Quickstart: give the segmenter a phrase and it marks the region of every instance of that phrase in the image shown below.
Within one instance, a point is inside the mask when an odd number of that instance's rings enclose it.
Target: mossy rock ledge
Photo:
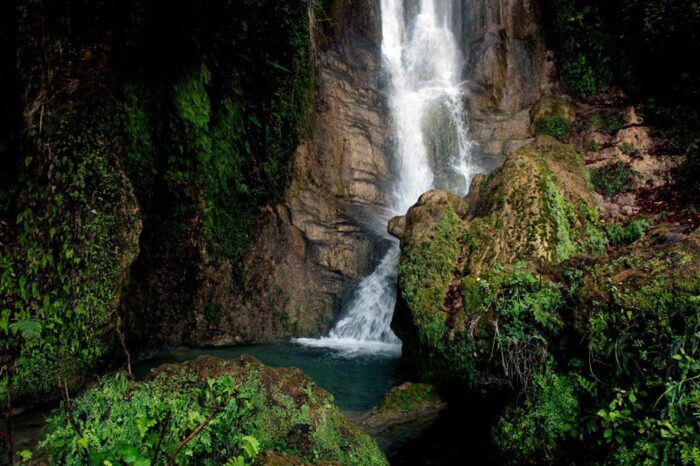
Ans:
[[[88,458],[95,464],[123,464],[165,464],[182,440],[204,423],[216,405],[221,407],[206,425],[179,453],[174,464],[219,465],[241,456],[244,462],[230,464],[367,465],[387,465],[387,461],[373,440],[345,418],[333,402],[332,396],[318,387],[300,369],[268,368],[252,356],[244,356],[238,359],[226,361],[211,357],[203,357],[181,364],[164,365],[154,370],[142,381],[129,381],[123,373],[108,376],[73,402],[71,415],[76,425],[71,426],[63,409],[49,420],[49,430],[44,445],[49,450],[50,464],[80,464]]]
[[[487,177],[476,177],[469,195],[463,199],[442,191],[426,192],[404,218],[393,219],[388,230],[401,239],[398,303],[391,326],[403,341],[403,357],[418,379],[449,389],[452,396],[483,397],[493,408],[492,434],[494,450],[504,464],[573,464],[630,464],[700,464],[700,344],[700,229],[689,234],[672,225],[656,225],[640,239],[634,238],[621,245],[609,239],[601,225],[585,167],[575,150],[548,137],[541,138],[509,157],[503,166]]]

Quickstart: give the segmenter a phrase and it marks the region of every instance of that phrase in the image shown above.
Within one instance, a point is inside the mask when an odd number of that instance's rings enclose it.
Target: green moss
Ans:
[[[579,249],[574,239],[576,234],[573,231],[577,219],[575,211],[572,205],[561,195],[552,181],[546,181],[544,187],[544,195],[545,199],[544,204],[547,209],[547,214],[552,223],[554,236],[552,243],[555,248],[555,257],[558,262],[564,261],[576,253]]]
[[[447,315],[444,309],[445,296],[452,281],[461,247],[459,239],[462,235],[462,222],[452,208],[448,207],[445,211],[442,219],[432,230],[432,240],[427,244],[412,248],[405,252],[399,267],[399,281],[403,298],[408,305],[411,313],[420,330],[420,338],[424,343],[436,346],[441,346],[447,327],[446,323]]]
[[[537,134],[549,135],[554,137],[559,140],[565,140],[570,129],[571,123],[568,119],[560,115],[554,115],[552,116],[543,118],[536,122],[536,128]]]
[[[443,403],[434,386],[427,384],[405,383],[392,389],[382,401],[378,408],[379,412],[391,412],[410,413],[420,409],[427,405]]]

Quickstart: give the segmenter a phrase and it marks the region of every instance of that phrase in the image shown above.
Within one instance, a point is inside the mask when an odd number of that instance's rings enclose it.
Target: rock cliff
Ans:
[[[288,335],[319,335],[327,331],[335,318],[345,294],[353,282],[367,273],[383,244],[382,235],[368,211],[386,206],[390,162],[385,151],[385,102],[381,91],[381,20],[378,0],[332,1],[326,18],[317,18],[321,25],[314,36],[316,55],[316,84],[309,132],[296,151],[290,168],[289,185],[282,201],[267,212],[246,260],[246,279],[240,299],[242,305],[220,329],[225,333],[235,329],[233,333],[248,339],[266,339]]]

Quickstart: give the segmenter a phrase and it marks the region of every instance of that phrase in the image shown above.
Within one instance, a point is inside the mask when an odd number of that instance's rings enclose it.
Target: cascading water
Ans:
[[[390,79],[388,97],[394,131],[394,151],[395,169],[392,214],[402,216],[421,194],[435,187],[443,188],[460,195],[466,194],[474,172],[470,162],[470,147],[462,98],[461,80],[463,57],[452,29],[455,20],[452,0],[381,0],[384,68]],[[397,351],[400,347],[400,341],[391,330],[390,324],[396,300],[396,284],[399,249],[398,241],[392,239],[387,252],[374,271],[360,282],[343,317],[327,337],[319,339],[299,339],[304,344],[336,347],[351,351]]]

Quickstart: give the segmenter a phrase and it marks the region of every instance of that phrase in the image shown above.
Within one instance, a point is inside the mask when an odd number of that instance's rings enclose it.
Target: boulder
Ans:
[[[434,386],[427,384],[406,382],[391,389],[384,398],[378,407],[371,411],[360,423],[361,427],[366,431],[373,433],[384,431],[394,426],[416,421],[425,418],[432,418],[442,411],[447,408],[447,404],[437,393]]]
[[[439,191],[427,192],[406,215],[404,232],[401,237],[401,257],[399,267],[399,299],[391,326],[402,340],[405,360],[436,377],[474,377],[473,366],[462,358],[486,348],[474,348],[472,336],[478,331],[479,302],[473,299],[481,277],[489,277],[520,268],[534,270],[541,264],[558,264],[577,254],[602,252],[606,243],[605,235],[600,228],[596,206],[581,156],[570,147],[546,136],[511,155],[503,166],[487,177],[475,178],[470,195],[463,200]],[[465,347],[454,343],[461,338],[469,342]]]

